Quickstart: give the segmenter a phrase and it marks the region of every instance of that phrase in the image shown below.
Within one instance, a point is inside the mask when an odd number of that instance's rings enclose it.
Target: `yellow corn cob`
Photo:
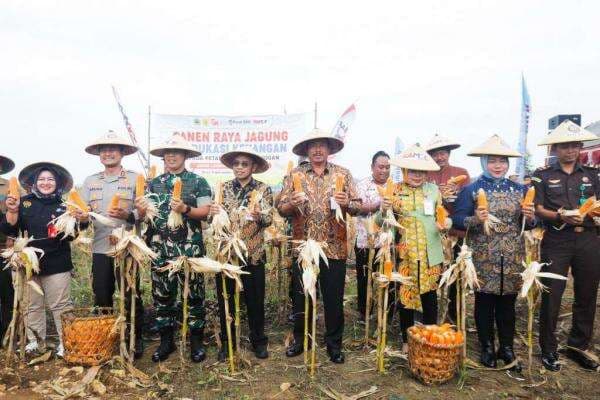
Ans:
[[[390,198],[393,196],[394,188],[394,183],[391,177],[388,177],[385,188],[385,197]]]
[[[436,220],[437,224],[441,226],[445,226],[448,215],[449,215],[447,211],[443,206],[439,205],[436,208]]]
[[[581,216],[586,216],[588,212],[590,212],[594,207],[596,200],[595,196],[591,196],[593,197],[589,197],[581,206],[580,205],[579,212]]]
[[[87,205],[83,200],[76,189],[72,188],[69,192],[68,198],[70,202],[75,204],[76,205],[82,210],[86,211],[90,209],[88,207]]]
[[[119,208],[119,205],[121,197],[119,193],[116,193],[112,198],[110,203],[109,206],[109,210],[116,208]]]
[[[181,199],[182,189],[182,183],[180,178],[175,178],[173,185],[172,198],[175,200],[179,200]]]
[[[482,187],[478,190],[477,197],[477,205],[478,209],[488,210],[488,203],[487,198],[485,192]]]
[[[13,177],[10,178],[9,182],[9,186],[7,196],[12,197],[19,199],[20,197],[19,182],[18,184],[17,178],[13,176]]]
[[[390,262],[389,260],[384,262],[384,275],[389,279],[391,278],[392,270],[393,266],[391,260]]]
[[[302,186],[302,174],[298,172],[293,174],[293,182],[294,192],[298,193],[303,191]]]
[[[380,186],[377,186],[377,190],[380,197],[383,198],[385,197],[385,192],[386,194],[385,188]]]
[[[337,192],[341,192],[343,191],[344,181],[344,176],[341,174],[336,174],[335,179],[335,190],[337,194]]]
[[[145,179],[143,175],[139,174],[138,174],[136,178],[136,198],[144,196],[145,184]]]
[[[248,208],[253,211],[256,206],[257,200],[257,196],[258,194],[256,190],[252,190],[249,195]]]
[[[290,161],[288,161],[286,172],[286,176],[290,175],[291,172],[293,168],[293,163],[290,159]]]
[[[219,181],[216,186],[215,198],[215,202],[217,205],[221,205],[222,201],[222,186],[223,186],[222,182]]]
[[[447,181],[447,184],[452,184],[459,185],[463,183],[467,178],[467,176],[465,175],[458,175],[460,176],[452,177]]]
[[[534,203],[533,202],[535,195],[535,189],[533,186],[529,188],[524,197],[522,201],[522,206],[530,206]]]
[[[154,179],[156,177],[157,169],[156,165],[152,165],[149,170],[148,175],[148,179]]]

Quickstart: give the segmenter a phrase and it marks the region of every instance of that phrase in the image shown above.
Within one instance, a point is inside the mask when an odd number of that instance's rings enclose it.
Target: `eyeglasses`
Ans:
[[[252,164],[248,161],[234,161],[233,163],[233,167],[239,167],[246,168],[250,166]]]

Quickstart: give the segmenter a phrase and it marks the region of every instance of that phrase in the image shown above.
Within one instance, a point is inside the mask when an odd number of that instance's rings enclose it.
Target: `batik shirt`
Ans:
[[[336,220],[335,212],[332,208],[336,174],[344,175],[344,184],[343,191],[348,194],[350,202],[346,211],[352,215],[357,215],[360,210],[361,201],[358,196],[352,176],[347,169],[332,163],[327,163],[322,175],[317,174],[309,162],[292,169],[292,174],[299,173],[303,176],[302,183],[303,191],[309,199],[298,208],[295,207],[292,217],[292,236],[294,240],[305,240],[309,238],[327,245],[324,251],[327,258],[342,260],[347,259],[347,231],[345,222]],[[280,211],[285,204],[289,203],[294,192],[293,179],[286,179],[278,207]]]
[[[148,187],[148,191],[157,202],[158,206],[158,215],[154,221],[154,226],[149,228],[150,242],[151,248],[160,256],[153,262],[154,266],[161,267],[169,260],[184,255],[191,257],[197,257],[205,254],[201,225],[200,221],[193,220],[182,214],[183,225],[173,230],[167,226],[168,217],[171,210],[170,203],[172,197],[173,183],[177,176],[182,180],[182,193],[181,198],[183,202],[191,207],[201,207],[211,204],[211,191],[210,187],[205,179],[186,170],[179,174],[166,173],[157,177],[151,181]]]
[[[372,176],[366,178],[359,181],[356,186],[358,195],[362,202],[362,204],[381,204],[381,198],[377,188],[379,185],[375,181]],[[368,237],[366,225],[367,217],[360,216],[357,217],[356,230],[357,234],[356,241],[356,246],[361,249],[368,248]]]
[[[272,223],[272,218],[273,196],[270,188],[265,184],[252,178],[243,188],[237,179],[225,182],[223,186],[223,207],[228,214],[231,222],[232,230],[240,233],[240,237],[244,240],[248,250],[248,264],[253,265],[257,265],[264,261],[264,229]],[[252,190],[256,190],[261,199],[259,203],[261,211],[261,216],[260,221],[256,221],[247,219],[250,197]]]

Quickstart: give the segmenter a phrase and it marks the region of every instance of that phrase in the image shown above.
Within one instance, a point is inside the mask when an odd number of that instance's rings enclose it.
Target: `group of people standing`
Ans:
[[[177,301],[184,279],[183,272],[172,274],[161,268],[179,256],[198,257],[206,255],[201,221],[208,221],[224,210],[249,250],[242,277],[251,349],[258,359],[268,358],[268,339],[265,333],[265,267],[264,230],[272,223],[274,210],[289,221],[293,240],[291,278],[294,339],[285,352],[289,358],[303,353],[305,299],[296,243],[310,238],[322,244],[326,260],[322,259],[318,278],[324,309],[326,350],[332,363],[343,363],[344,297],[349,238],[346,223],[335,215],[358,216],[356,244],[357,305],[360,318],[367,318],[367,269],[369,242],[364,219],[372,217],[381,226],[391,212],[399,227],[394,235],[397,270],[417,284],[400,286],[392,295],[393,309],[398,310],[403,343],[407,344],[407,329],[415,323],[415,314],[420,312],[424,324],[438,323],[438,282],[444,267],[442,235],[457,237],[456,255],[462,243],[469,245],[480,283],[475,293],[475,319],[480,346],[480,362],[487,367],[496,367],[498,359],[507,364],[514,364],[515,306],[526,249],[521,230],[542,225],[546,231],[540,248],[545,270],[566,276],[570,268],[574,279],[573,321],[568,343],[567,355],[586,368],[595,369],[598,365],[584,354],[591,342],[600,270],[600,241],[594,215],[582,218],[564,211],[576,209],[590,197],[600,195],[599,170],[579,164],[579,151],[583,142],[597,137],[567,120],[544,139],[554,157],[548,165],[537,170],[531,179],[536,192],[533,206],[521,203],[527,187],[507,178],[510,158],[522,157],[495,134],[467,154],[480,159],[481,175],[472,181],[466,169],[450,165],[450,153],[461,145],[437,134],[425,147],[415,144],[393,159],[382,150],[373,155],[370,176],[355,183],[349,170],[331,162],[329,157],[344,149],[343,141],[315,128],[293,147],[293,153],[307,160],[291,170],[275,200],[269,186],[253,177],[271,167],[263,157],[248,149],[223,154],[220,161],[233,172],[233,179],[223,183],[218,203],[206,179],[185,169],[185,160],[201,154],[180,136],[174,136],[149,152],[164,161],[164,173],[148,181],[145,191],[156,199],[157,214],[143,236],[157,256],[151,265],[152,293],[160,342],[152,356],[154,362],[164,361],[175,349],[174,330],[179,311]],[[35,246],[44,250],[40,274],[34,277],[43,289],[43,296],[32,290],[28,312],[28,351],[40,350],[45,344],[45,303],[52,312],[60,338],[61,329],[60,314],[72,307],[68,288],[73,267],[69,242],[57,233],[51,222],[66,210],[61,196],[73,187],[73,179],[67,170],[56,163],[42,162],[27,166],[19,173],[19,181],[28,194],[21,197],[6,196],[6,181],[0,181],[2,243],[24,231],[35,238]],[[136,197],[136,174],[121,167],[122,157],[136,153],[137,148],[111,131],[88,146],[85,152],[99,157],[104,170],[85,179],[81,192],[91,211],[110,217],[116,224],[131,228],[143,222],[150,205],[148,197]],[[119,281],[111,256],[111,228],[95,220],[92,250],[92,283],[95,306],[112,307],[114,291]],[[543,366],[552,371],[560,369],[555,332],[565,281],[544,280],[548,290],[543,293],[539,327]],[[205,284],[203,274],[191,274],[188,303],[191,361],[200,362],[207,358],[204,344],[205,316]],[[226,359],[228,346],[227,323],[224,300],[233,301],[234,281],[216,287],[221,325],[219,360]],[[1,334],[10,319],[11,273],[3,271],[0,277]],[[394,184],[392,196],[381,195],[390,175],[390,165],[402,168],[403,181]],[[135,358],[143,355],[144,344],[141,332],[143,313],[137,312]],[[183,224],[175,227],[168,223],[171,211],[182,214]],[[449,319],[454,319],[455,290],[449,288]],[[2,174],[15,167],[8,157],[0,157]],[[437,207],[444,207],[449,213],[448,221],[435,220]],[[86,229],[90,215],[78,212],[79,229]],[[476,197],[483,189],[489,206],[479,208]],[[182,181],[181,199],[172,197],[175,181]],[[116,193],[122,199],[116,206],[110,201]],[[138,294],[135,308],[144,309]],[[248,208],[243,217],[237,211],[242,207]],[[302,176],[299,189],[294,175]],[[499,334],[496,348],[494,323]],[[56,353],[64,352],[60,342]],[[495,224],[485,224],[493,216]]]

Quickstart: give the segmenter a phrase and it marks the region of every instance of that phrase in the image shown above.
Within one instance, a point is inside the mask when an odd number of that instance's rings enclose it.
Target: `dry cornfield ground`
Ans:
[[[286,312],[280,312],[282,302],[277,299],[275,274],[269,273],[267,323],[270,356],[268,360],[256,360],[248,350],[243,353],[244,362],[238,373],[229,375],[226,364],[216,362],[216,345],[213,333],[217,322],[214,310],[214,282],[207,282],[208,301],[211,306],[209,325],[212,331],[207,335],[208,357],[203,364],[193,364],[185,357],[182,361],[176,352],[160,366],[151,362],[150,355],[158,344],[157,338],[148,333],[147,348],[143,358],[135,365],[152,378],[146,387],[140,387],[121,366],[104,366],[95,380],[102,382],[101,388],[91,384],[81,394],[89,398],[140,399],[144,398],[241,399],[326,399],[331,398],[354,399],[357,394],[375,387],[367,399],[471,399],[479,398],[502,399],[522,398],[559,399],[598,399],[598,372],[584,371],[566,358],[561,373],[545,373],[541,367],[537,345],[534,354],[534,378],[537,384],[531,386],[526,377],[501,371],[468,370],[448,383],[438,386],[424,386],[412,377],[406,360],[396,357],[388,357],[385,375],[375,372],[375,353],[362,349],[363,326],[356,323],[354,269],[349,266],[347,276],[345,345],[346,363],[342,365],[329,363],[319,335],[318,363],[317,376],[313,379],[309,378],[303,364],[303,356],[288,360],[284,353],[291,329],[286,320]],[[34,366],[24,366],[14,369],[3,369],[0,373],[0,398],[15,399],[63,398],[51,385],[60,388],[68,387],[81,380],[86,372],[76,369],[68,370],[64,361],[55,358]],[[89,305],[91,300],[89,273],[89,258],[77,251],[76,257],[77,271],[73,284],[73,296],[77,306]],[[526,304],[519,301],[516,351],[523,359],[527,359],[527,348],[523,341],[526,327]],[[560,331],[563,343],[570,325],[571,285],[564,295]],[[478,351],[472,316],[469,320],[468,356],[477,361]],[[398,323],[393,321],[388,343],[392,350],[399,349]],[[595,350],[600,352],[600,317],[596,322]],[[146,275],[144,285],[145,304],[149,304],[149,283]],[[318,332],[323,333],[323,316],[320,308]],[[151,309],[148,309],[148,324],[152,321]],[[468,309],[472,315],[472,303]]]

